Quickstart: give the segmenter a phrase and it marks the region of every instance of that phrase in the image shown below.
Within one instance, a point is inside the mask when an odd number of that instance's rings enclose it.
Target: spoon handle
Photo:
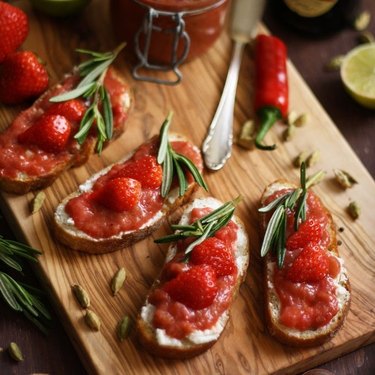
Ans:
[[[224,166],[231,154],[233,136],[232,132],[233,120],[233,115],[235,100],[238,77],[240,68],[243,51],[245,43],[241,41],[235,41],[233,49],[232,56],[225,83],[221,98],[218,107],[208,131],[208,134],[203,143],[202,149],[206,166],[210,169],[214,170],[218,170]]]

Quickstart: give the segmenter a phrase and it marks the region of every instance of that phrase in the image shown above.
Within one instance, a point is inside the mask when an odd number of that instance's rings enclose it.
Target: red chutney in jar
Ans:
[[[283,268],[279,269],[276,264],[272,281],[281,304],[280,323],[288,327],[301,331],[318,329],[329,323],[339,310],[334,281],[340,271],[340,264],[336,257],[330,254],[328,248],[331,241],[329,230],[329,217],[320,200],[313,192],[308,191],[306,206],[306,221],[299,226],[299,232],[306,229],[301,229],[302,225],[308,226],[308,235],[304,235],[302,240],[294,230],[294,212],[288,212],[287,230],[286,253]],[[326,274],[319,280],[298,282],[291,280],[290,270],[297,258],[308,246],[323,252],[324,260],[327,259]],[[285,189],[277,192],[267,199],[267,203],[289,191]]]
[[[140,198],[138,202],[133,209],[127,211],[117,212],[104,206],[92,199],[92,192],[103,187],[110,180],[118,176],[120,170],[130,163],[147,155],[157,156],[159,144],[158,138],[154,137],[153,139],[139,147],[132,156],[132,157],[123,163],[116,164],[105,174],[97,179],[91,190],[72,199],[66,204],[65,211],[74,221],[75,226],[80,230],[95,238],[107,238],[125,231],[135,230],[139,228],[149,220],[163,207],[164,201],[160,193],[160,187],[152,188],[142,186]],[[202,169],[203,163],[199,151],[189,143],[181,141],[171,142],[172,149],[186,156],[196,164],[198,168]]]
[[[115,33],[119,41],[126,41],[130,46],[131,50],[134,50],[134,38],[137,32],[142,26],[144,17],[147,13],[146,8],[136,3],[138,2],[144,5],[148,8],[151,7],[157,10],[161,10],[175,12],[203,10],[196,14],[186,14],[183,18],[185,22],[185,29],[189,36],[191,41],[190,47],[187,59],[192,59],[206,52],[218,38],[223,30],[228,7],[230,0],[121,0],[111,0],[111,17]],[[171,33],[153,32],[150,45],[149,56],[150,62],[157,64],[167,64],[171,63],[173,37]],[[160,16],[155,20],[154,24],[163,29],[175,28],[175,22],[171,20],[171,16]],[[177,51],[177,59],[181,58],[184,48],[184,44],[180,41]],[[141,49],[144,45],[141,41]],[[209,9],[203,11],[207,6]]]
[[[53,104],[49,99],[54,96],[58,95],[70,90],[76,86],[78,82],[78,78],[75,74],[66,77],[62,83],[57,85],[45,95],[35,102],[33,106],[19,114],[8,128],[4,132],[0,134],[0,177],[14,178],[25,177],[42,176],[49,173],[60,165],[64,165],[76,155],[80,151],[81,147],[73,138],[79,127],[79,123],[71,121],[73,130],[71,138],[65,150],[58,153],[53,153],[42,150],[37,146],[18,143],[18,136],[35,123]],[[109,69],[104,82],[112,101],[114,124],[114,128],[118,127],[126,120],[130,104],[130,97],[129,88],[122,83],[116,76],[111,69]]]
[[[165,290],[166,284],[178,276],[181,272],[186,272],[197,266],[191,263],[191,259],[186,264],[184,261],[184,250],[188,244],[179,241],[176,254],[173,259],[166,263],[163,269],[159,285],[151,294],[148,299],[148,303],[154,305],[155,309],[152,322],[155,328],[164,329],[167,335],[173,338],[182,339],[197,330],[204,330],[212,328],[225,311],[227,311],[233,297],[233,289],[237,282],[237,266],[234,266],[233,273],[222,276],[217,276],[215,283],[217,288],[217,292],[211,304],[207,307],[200,309],[195,309],[187,306],[183,303],[174,300]],[[214,237],[224,242],[226,247],[230,250],[234,258],[235,248],[238,226],[231,220],[225,227],[216,232]],[[194,208],[191,213],[190,222],[193,222],[199,218],[209,213],[212,209],[204,208]]]

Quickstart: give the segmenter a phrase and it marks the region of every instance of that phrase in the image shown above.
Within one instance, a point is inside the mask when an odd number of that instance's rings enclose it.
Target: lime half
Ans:
[[[347,54],[341,66],[341,78],[344,85],[350,95],[360,104],[368,108],[375,109],[375,43],[369,43],[355,48]]]

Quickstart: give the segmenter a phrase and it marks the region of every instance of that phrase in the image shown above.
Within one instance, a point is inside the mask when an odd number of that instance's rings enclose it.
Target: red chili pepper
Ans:
[[[257,36],[255,47],[255,109],[260,118],[260,127],[255,140],[256,147],[266,150],[271,150],[275,149],[276,145],[268,146],[263,144],[263,139],[269,130],[278,119],[286,117],[288,112],[288,84],[286,63],[287,57],[287,52],[285,44],[278,38],[262,34]]]

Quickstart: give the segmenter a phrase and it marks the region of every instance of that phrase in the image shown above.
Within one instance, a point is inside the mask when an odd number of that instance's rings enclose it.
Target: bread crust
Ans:
[[[83,144],[78,152],[71,154],[70,158],[64,163],[60,163],[55,166],[55,168],[48,173],[38,176],[24,176],[17,178],[11,178],[3,176],[0,176],[0,190],[14,194],[22,195],[35,190],[42,189],[50,185],[65,171],[71,168],[80,166],[86,163],[90,156],[95,152],[96,138],[90,135]],[[24,115],[28,111],[32,111],[49,96],[52,91],[62,83],[57,83],[56,85],[45,92],[31,107],[20,113],[20,115]],[[111,141],[105,143],[103,147],[106,147],[123,133],[126,120],[114,128],[113,136]],[[128,85],[115,69],[111,67],[111,74],[127,88]],[[126,112],[130,111],[134,99],[129,90],[130,102],[130,106],[124,108]],[[68,74],[64,79],[70,76]]]
[[[271,285],[273,285],[273,273],[269,269],[269,264],[272,263],[270,254],[266,254],[263,263],[263,285],[265,292],[265,314],[266,322],[269,333],[279,341],[290,346],[309,347],[320,345],[330,340],[337,332],[343,324],[350,307],[351,286],[345,268],[341,265],[340,275],[342,275],[342,280],[339,285],[344,287],[349,294],[342,307],[327,325],[316,330],[309,330],[302,332],[291,329],[279,323],[278,319],[279,314],[275,315],[274,311],[279,312],[279,300],[275,290]],[[316,196],[324,209],[329,221],[329,231],[331,240],[328,246],[328,251],[338,257],[339,257],[336,232],[336,228],[331,214],[325,205],[324,206],[320,198]],[[263,206],[266,198],[276,187],[297,188],[297,186],[284,179],[279,179],[267,186],[264,191],[261,198],[261,206]],[[264,233],[266,226],[266,222],[265,215],[261,216],[261,229]]]
[[[155,356],[171,359],[187,359],[198,355],[204,352],[214,345],[220,338],[230,318],[230,309],[238,294],[240,286],[245,279],[249,261],[249,251],[247,235],[243,224],[237,216],[234,219],[239,228],[238,230],[242,232],[245,237],[245,245],[240,249],[238,249],[238,253],[245,259],[242,264],[241,268],[239,272],[236,284],[233,290],[232,299],[230,305],[223,318],[224,322],[219,335],[216,339],[203,343],[194,343],[183,340],[181,346],[167,345],[163,345],[158,342],[155,328],[150,323],[145,321],[142,317],[141,312],[138,315],[136,323],[138,338],[143,347],[151,354]],[[150,294],[159,284],[159,277],[153,283],[148,293],[145,304],[146,305]],[[187,208],[187,209],[195,203],[193,201]],[[171,248],[170,246],[166,259],[167,259]],[[182,214],[186,211],[186,207],[184,211]]]

